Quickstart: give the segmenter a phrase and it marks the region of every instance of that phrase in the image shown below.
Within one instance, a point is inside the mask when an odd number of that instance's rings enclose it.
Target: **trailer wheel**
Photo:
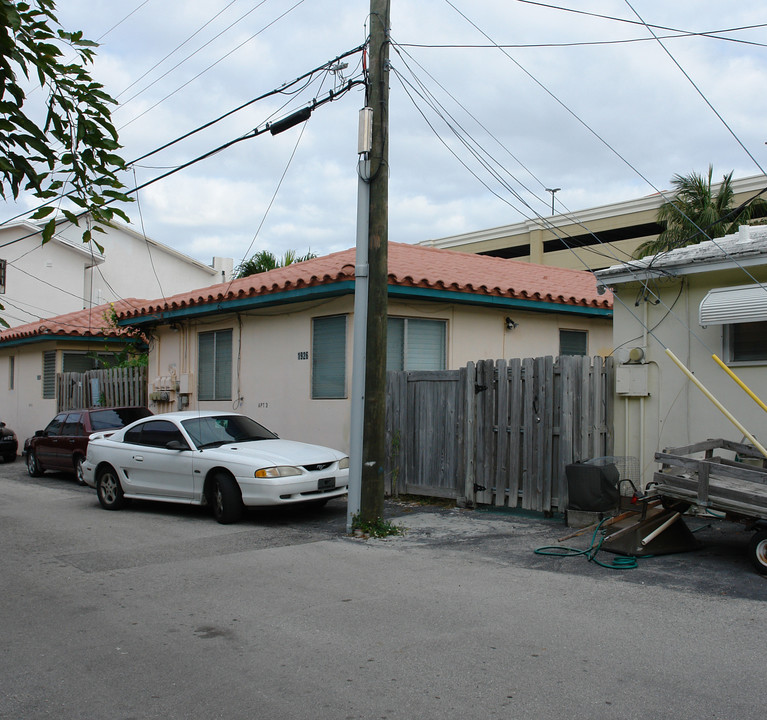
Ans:
[[[767,575],[767,530],[762,530],[754,533],[749,543],[749,555],[756,570],[759,574]]]

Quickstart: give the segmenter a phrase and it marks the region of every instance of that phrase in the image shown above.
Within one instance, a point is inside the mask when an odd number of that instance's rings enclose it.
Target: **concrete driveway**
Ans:
[[[562,522],[515,514],[389,504],[390,519],[408,528],[405,535],[378,541],[345,536],[345,503],[335,501],[319,512],[291,509],[251,512],[242,524],[221,527],[200,509],[138,503],[119,513],[101,510],[94,492],[61,475],[29,479],[21,463],[0,466],[0,616],[3,620],[0,650],[0,718],[260,718],[330,720],[361,718],[636,718],[657,717],[761,719],[764,715],[761,676],[767,656],[766,580],[752,572],[742,552],[749,536],[734,526],[715,522],[697,533],[709,545],[699,552],[643,560],[635,571],[609,571],[584,560],[541,557],[531,551],[568,533]]]

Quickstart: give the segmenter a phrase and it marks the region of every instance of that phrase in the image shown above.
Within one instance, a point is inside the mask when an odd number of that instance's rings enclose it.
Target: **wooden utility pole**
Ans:
[[[368,253],[369,273],[365,392],[360,509],[360,520],[370,522],[383,517],[384,494],[386,385],[386,365],[388,294],[388,78],[390,18],[390,0],[370,0],[369,80],[369,105],[373,110],[372,145],[370,156],[370,184]]]

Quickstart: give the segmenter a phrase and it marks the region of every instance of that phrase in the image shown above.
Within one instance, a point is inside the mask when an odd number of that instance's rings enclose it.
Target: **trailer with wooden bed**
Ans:
[[[767,574],[767,466],[767,459],[752,446],[721,439],[711,439],[688,446],[667,449],[654,455],[661,468],[654,473],[653,480],[647,487],[649,497],[658,496],[666,509],[683,513],[693,505],[704,511],[723,514],[727,519],[742,523],[755,531],[747,547],[751,561],[758,573]]]

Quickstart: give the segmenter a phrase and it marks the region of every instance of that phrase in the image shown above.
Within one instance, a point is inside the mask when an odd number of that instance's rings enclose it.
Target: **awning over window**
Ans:
[[[767,285],[747,285],[735,287],[713,289],[709,291],[701,303],[699,311],[699,321],[701,326],[767,321]]]

